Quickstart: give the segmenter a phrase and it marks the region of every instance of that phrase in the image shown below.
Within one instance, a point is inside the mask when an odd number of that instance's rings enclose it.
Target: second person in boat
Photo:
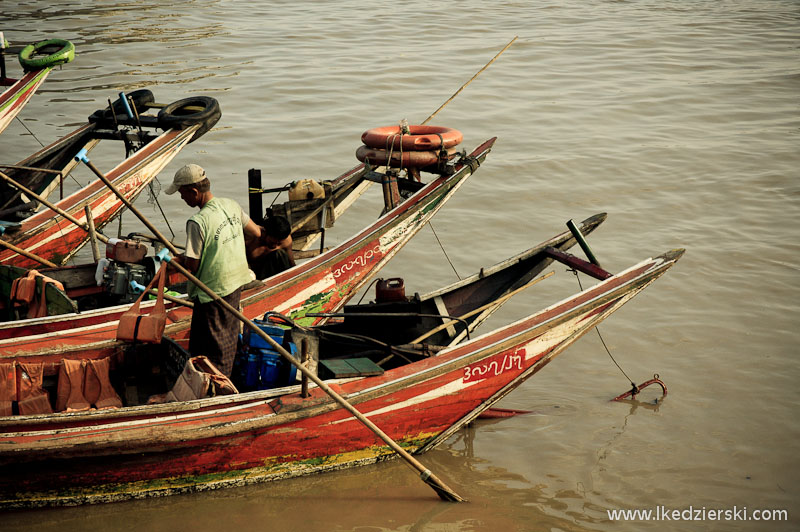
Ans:
[[[279,273],[295,265],[292,247],[291,225],[288,219],[283,216],[271,215],[265,221],[260,239],[247,239],[247,251],[249,264],[257,279],[262,280]]]

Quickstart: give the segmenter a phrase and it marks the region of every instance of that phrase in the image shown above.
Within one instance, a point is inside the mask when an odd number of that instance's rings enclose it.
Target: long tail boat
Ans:
[[[398,203],[376,221],[340,244],[264,281],[255,281],[243,291],[241,304],[246,317],[255,318],[269,311],[279,311],[306,325],[317,322],[320,318],[304,318],[308,312],[335,312],[376,274],[433,216],[478,168],[488,155],[495,141],[492,137],[468,154],[464,152],[448,162],[448,167],[435,175],[427,184],[404,178],[383,179],[400,190]],[[74,349],[80,352],[93,351],[95,357],[102,358],[116,348],[116,333],[119,317],[132,306],[130,302],[112,306],[74,310],[79,306],[82,292],[87,291],[86,297],[95,296],[104,289],[94,281],[95,265],[88,269],[83,268],[43,269],[39,272],[63,281],[61,314],[43,317],[0,322],[0,362],[9,358],[21,357],[30,360],[41,360],[53,353],[65,353]],[[179,341],[188,338],[192,309],[173,304],[164,334]],[[24,274],[22,269],[3,266],[0,270],[0,290],[6,294],[5,306],[11,305],[8,296],[12,280]],[[380,179],[378,169],[363,165],[345,174]],[[155,305],[154,301],[142,303],[142,312],[148,312]],[[54,311],[59,297],[52,297],[53,309],[48,298],[48,310]],[[60,292],[51,284],[47,284],[47,291]],[[73,282],[72,274],[79,279]]]
[[[420,297],[388,299],[427,311],[437,305],[442,336],[431,336],[430,322],[391,312],[380,317],[380,303],[349,308],[335,322],[311,328],[287,317],[281,318],[289,327],[283,340],[302,344],[305,363],[317,367],[320,377],[405,449],[418,454],[431,450],[548,364],[552,359],[671,268],[684,252],[678,249],[645,260],[614,275],[566,252],[572,236],[564,233],[495,268],[489,268],[470,281]],[[273,388],[147,405],[141,394],[150,375],[151,393],[169,391],[189,355],[170,339],[158,345],[119,344],[106,353],[110,365],[109,382],[126,397],[121,408],[0,417],[0,505],[7,507],[96,503],[236,486],[373,463],[393,456],[391,449],[318,388],[305,382]],[[526,317],[485,334],[458,340],[466,324],[449,316],[481,310],[540,273],[555,260],[598,278],[597,283]],[[93,360],[95,350],[85,349],[34,357],[5,357],[4,371],[32,371],[33,362],[53,367]],[[514,271],[507,282],[497,284],[495,274],[522,261],[525,267]],[[478,278],[486,276],[495,288],[484,288]],[[371,325],[363,320],[387,320],[383,327]],[[136,394],[129,393],[128,382],[136,382]],[[446,345],[422,342],[424,337]]]
[[[19,49],[19,61],[25,73],[19,80],[6,77],[5,53],[7,46],[0,32],[0,86],[9,86],[0,96],[0,133],[2,133],[28,102],[55,66],[71,62],[75,55],[75,47],[71,42],[58,39],[37,42]]]
[[[46,209],[30,214],[40,205],[27,193],[32,193],[42,198],[55,188],[75,164],[74,156],[83,149],[91,150],[103,139],[119,140],[125,144],[126,158],[105,175],[130,201],[139,195],[164,167],[189,143],[203,135],[218,121],[221,115],[218,102],[212,98],[201,96],[187,98],[165,105],[155,103],[152,92],[143,89],[124,95],[107,108],[93,112],[86,124],[17,164],[0,166],[0,219],[7,220],[0,223],[0,263],[30,268],[41,266],[35,259],[17,251],[22,250],[56,264],[63,264],[90,240],[87,231]],[[97,180],[55,203],[57,208],[86,225],[85,206],[90,207],[95,227],[99,230],[112,220],[123,208],[123,204],[101,180]],[[147,114],[151,110],[158,110],[158,114]],[[24,186],[27,191],[21,190],[17,184]]]

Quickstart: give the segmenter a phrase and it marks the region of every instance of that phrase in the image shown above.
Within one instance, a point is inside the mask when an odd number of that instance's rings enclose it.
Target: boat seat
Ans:
[[[350,358],[346,359],[333,359],[323,360],[319,362],[319,375],[321,379],[330,379],[382,375],[384,370],[368,358]]]

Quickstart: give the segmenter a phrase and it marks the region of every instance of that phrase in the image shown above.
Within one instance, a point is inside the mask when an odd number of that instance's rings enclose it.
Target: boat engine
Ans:
[[[156,269],[155,259],[151,257],[146,257],[147,248],[143,243],[132,240],[111,239],[108,243],[106,249],[106,257],[103,261],[102,268],[102,279],[98,279],[98,284],[103,285],[104,292],[120,303],[132,303],[142,294],[134,288],[131,282],[133,281],[145,287],[155,275]]]
[[[155,270],[155,262],[150,256],[140,263],[130,263],[115,261],[110,261],[104,269],[102,284],[106,293],[116,298],[120,304],[125,303],[132,303],[139,297],[141,293],[136,291],[131,284],[131,280],[139,284],[145,286],[152,280]]]

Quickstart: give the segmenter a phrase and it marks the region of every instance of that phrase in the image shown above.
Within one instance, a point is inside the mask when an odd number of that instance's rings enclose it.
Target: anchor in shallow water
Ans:
[[[653,378],[637,386],[632,382],[632,389],[620,395],[613,399],[613,401],[621,401],[629,397],[633,398],[645,388],[653,384],[658,384],[662,389],[664,397],[667,393],[667,388],[664,382],[660,380],[659,375],[655,374]]]

